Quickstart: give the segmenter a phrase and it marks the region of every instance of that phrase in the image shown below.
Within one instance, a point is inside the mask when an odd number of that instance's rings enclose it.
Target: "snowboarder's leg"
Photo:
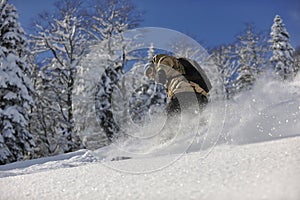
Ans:
[[[174,117],[184,112],[185,113],[189,114],[198,113],[202,112],[208,101],[207,97],[199,93],[186,92],[182,92],[174,95],[169,102],[166,108],[166,112],[168,117]]]
[[[197,93],[196,92],[196,96],[199,106],[200,112],[202,112],[205,107],[208,103],[208,101],[207,97],[201,94]]]
[[[165,109],[168,119],[176,116],[180,114],[181,113],[181,109],[180,104],[178,98],[174,95],[168,103]]]
[[[163,129],[162,134],[166,134],[174,137],[177,133],[186,131],[185,129],[193,127],[198,124],[192,124],[197,123],[199,115],[200,115],[208,102],[207,98],[201,94],[197,93],[187,92],[181,92],[183,93],[178,93],[171,98],[166,107],[165,112],[166,110],[167,119],[165,125]]]

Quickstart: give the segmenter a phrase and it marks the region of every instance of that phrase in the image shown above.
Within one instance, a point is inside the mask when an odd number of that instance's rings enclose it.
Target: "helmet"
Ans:
[[[144,67],[144,75],[148,77],[149,78],[151,78],[151,75],[153,75],[153,73],[155,70],[155,64],[157,64],[162,57],[169,56],[166,54],[158,54],[154,56],[151,62],[147,63]]]
[[[153,59],[153,63],[156,63],[157,64],[160,59],[165,56],[169,56],[166,54],[158,54],[154,56]]]

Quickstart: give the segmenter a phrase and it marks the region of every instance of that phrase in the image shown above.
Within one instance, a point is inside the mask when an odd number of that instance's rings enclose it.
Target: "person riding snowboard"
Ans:
[[[203,70],[199,74],[199,69],[197,70],[194,65],[197,65],[200,69],[200,66],[194,61],[184,58],[176,58],[176,57],[164,54],[158,54],[153,57],[152,61],[145,65],[145,69],[144,73],[148,78],[153,79],[158,83],[162,84],[166,89],[168,96],[168,102],[165,110],[167,115],[167,120],[176,116],[184,111],[190,112],[199,113],[193,109],[189,109],[192,107],[195,108],[193,104],[194,103],[198,104],[196,106],[200,112],[208,102],[209,97],[208,93],[211,88],[211,85]]]

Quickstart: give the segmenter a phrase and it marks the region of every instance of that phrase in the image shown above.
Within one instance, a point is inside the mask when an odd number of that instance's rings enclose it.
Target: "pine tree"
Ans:
[[[142,67],[146,63],[136,63],[131,71],[132,73],[132,78],[130,82],[134,82],[134,90],[130,96],[129,99],[128,111],[130,115],[131,120],[136,124],[141,125],[149,124],[154,115],[158,115],[163,113],[167,100],[167,95],[164,86],[160,84],[156,84],[153,80],[149,80],[148,78],[144,76],[144,71]],[[149,63],[153,58],[155,54],[155,48],[152,42],[147,52],[147,57],[142,59]]]
[[[295,52],[294,57],[294,62],[295,60],[294,65],[294,70],[296,76],[299,72],[300,68],[300,47],[298,47]]]
[[[152,80],[151,80],[135,90],[135,91],[131,96],[129,100],[129,112],[131,116],[132,121],[136,124],[142,125],[149,124],[154,115],[163,113],[164,107],[166,106],[167,100],[167,96],[166,91],[163,85],[159,84],[157,84]]]
[[[120,134],[119,132],[120,130],[120,125],[116,122],[114,117],[114,113],[112,109],[113,105],[112,98],[112,94],[122,76],[122,68],[120,67],[114,68],[116,67],[107,67],[101,77],[98,83],[95,96],[95,107],[97,115],[100,125],[103,129],[109,140],[112,140]]]
[[[110,124],[102,122],[101,120],[105,121],[109,121],[116,124],[112,115],[106,115],[106,113],[111,111],[111,104],[106,104],[111,101],[112,89],[116,87],[118,82],[121,78],[122,74],[122,70],[120,69],[116,71],[117,66],[121,66],[120,62],[115,63],[114,60],[118,58],[117,56],[112,56],[100,41],[99,44],[90,47],[90,52],[83,60],[81,65],[79,66],[74,89],[74,115],[76,132],[80,133],[84,139],[85,144],[87,148],[92,149],[103,147],[109,143],[108,139],[105,135],[110,135],[111,131],[104,126],[111,126]],[[107,106],[102,107],[103,103]],[[107,116],[105,117],[99,117],[101,116]],[[111,119],[105,119],[111,117]]]
[[[238,74],[235,80],[235,86],[237,91],[246,90],[247,90],[251,89],[260,72],[262,65],[259,61],[260,61],[260,54],[259,54],[261,50],[259,46],[258,47],[259,40],[259,36],[253,32],[253,28],[251,24],[247,24],[246,34],[241,36],[238,36],[238,42],[236,50],[238,52],[236,52],[238,56],[238,63],[237,74]]]
[[[93,5],[94,11],[90,12],[91,16],[91,28],[88,32],[93,40],[93,44],[90,48],[90,53],[84,59],[79,69],[79,75],[76,80],[75,95],[84,97],[84,101],[79,102],[75,102],[76,125],[76,129],[83,134],[87,136],[87,143],[97,135],[101,135],[98,139],[98,148],[102,146],[105,142],[102,138],[103,133],[110,138],[117,135],[120,129],[119,125],[126,121],[127,111],[126,99],[130,90],[123,75],[125,63],[135,58],[126,56],[130,52],[131,40],[127,40],[123,35],[126,30],[136,27],[140,20],[138,12],[130,1],[118,0],[107,0],[101,1],[95,0]],[[119,100],[111,101],[113,94],[111,90],[114,88],[117,91]],[[89,113],[87,117],[81,118],[83,112]],[[113,116],[113,114],[119,113],[119,116]],[[98,131],[101,126],[102,132]],[[99,122],[96,122],[96,117]],[[117,118],[120,120],[115,120]]]
[[[214,62],[217,67],[218,75],[220,77],[220,81],[219,78],[215,78],[217,83],[219,80],[221,83],[219,88],[215,88],[212,91],[216,92],[219,99],[224,95],[223,98],[230,98],[235,95],[236,89],[235,91],[234,77],[236,76],[237,70],[237,60],[238,60],[236,52],[236,46],[234,45],[228,45],[226,46],[224,45],[214,49],[213,53],[212,58]],[[218,90],[214,91],[216,89]]]
[[[147,57],[148,62],[152,60],[155,55],[155,48],[153,43],[151,43],[147,53],[148,54]]]
[[[275,71],[275,72],[281,79],[285,80],[292,79],[295,73],[293,67],[294,63],[293,54],[294,54],[294,50],[290,43],[290,37],[280,16],[276,15],[274,19],[274,22],[272,26],[270,36],[271,34],[271,41],[270,39],[272,53],[273,53],[272,57],[270,58],[270,62],[274,65]]]
[[[32,148],[35,144],[32,136],[28,129],[29,114],[30,109],[33,104],[33,100],[31,96],[33,92],[33,88],[29,76],[31,71],[28,64],[26,62],[26,55],[28,52],[28,46],[24,31],[17,21],[18,19],[17,11],[13,5],[8,4],[6,0],[1,0],[0,5],[0,103],[0,164],[5,164],[23,159],[28,153],[32,153]]]

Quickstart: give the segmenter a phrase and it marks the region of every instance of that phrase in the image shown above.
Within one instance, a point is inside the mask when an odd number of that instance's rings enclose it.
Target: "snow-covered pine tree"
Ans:
[[[24,31],[18,22],[18,17],[17,12],[14,6],[5,0],[1,0],[0,3],[0,103],[0,164],[4,164],[20,160],[33,151],[31,150],[35,143],[32,136],[28,129],[29,113],[30,109],[33,104],[33,100],[31,96],[33,92],[33,88],[29,76],[31,71],[26,61],[26,55],[28,52],[28,43]]]
[[[298,47],[295,52],[294,55],[294,71],[296,75],[299,73],[300,67],[300,47]]]
[[[147,53],[147,62],[150,62],[153,58],[155,55],[155,48],[153,43],[150,43],[150,46]]]
[[[126,87],[131,89],[131,92],[133,92],[138,88],[145,84],[149,84],[149,79],[145,76],[144,75],[144,67],[146,63],[150,62],[153,58],[155,54],[155,49],[153,43],[151,43],[149,48],[147,49],[139,49],[139,47],[137,47],[138,51],[133,51],[128,53],[127,58],[130,58],[127,63],[128,65],[132,65],[128,67],[131,69],[127,71],[125,75],[126,75],[126,79],[127,85]],[[145,58],[145,56],[146,52],[147,54]]]
[[[222,83],[220,87],[216,90],[215,91],[217,96],[220,96],[221,99],[224,94],[223,98],[231,98],[235,93],[234,77],[236,73],[237,69],[237,56],[235,52],[235,45],[223,45],[219,47],[218,47],[213,50],[212,58],[214,62],[217,67],[218,75],[220,78]],[[217,77],[215,82],[219,81]]]
[[[253,32],[253,26],[250,24],[248,24],[245,33],[246,31],[245,35],[238,36],[238,41],[237,45],[236,52],[238,56],[237,76],[235,79],[235,87],[237,92],[243,90],[250,90],[252,87],[261,69],[261,63],[259,63],[259,50],[260,52],[258,45],[259,40],[259,36]]]
[[[83,59],[78,69],[76,78],[74,86],[74,99],[73,103],[74,111],[75,129],[78,134],[82,137],[86,147],[89,149],[97,149],[102,147],[108,144],[108,142],[105,133],[101,130],[101,126],[98,124],[95,108],[95,96],[98,82],[101,76],[104,72],[106,67],[112,64],[109,60],[108,56],[106,49],[102,46],[100,41],[100,44],[93,46],[89,47],[90,51]]]
[[[93,104],[96,100],[96,111],[92,103],[83,103],[77,106],[76,107],[76,115],[79,116],[78,113],[89,111],[88,113],[97,113],[98,115],[99,123],[91,123],[91,119],[88,125],[83,119],[78,119],[80,127],[77,128],[83,133],[86,133],[88,129],[94,133],[99,135],[102,134],[98,131],[99,127],[94,127],[100,125],[106,135],[111,139],[113,132],[118,132],[117,123],[112,113],[112,107],[115,109],[113,113],[120,113],[120,116],[124,115],[124,119],[120,119],[122,122],[127,117],[127,108],[125,99],[127,98],[129,89],[126,86],[125,79],[120,77],[124,70],[125,63],[131,59],[127,55],[132,45],[129,45],[131,41],[123,37],[124,32],[130,28],[136,27],[141,20],[139,12],[135,8],[131,1],[119,0],[107,0],[101,1],[95,0],[93,6],[96,10],[90,14],[92,19],[90,35],[94,40],[94,45],[91,52],[87,55],[86,59],[92,61],[88,64],[83,65],[80,69],[81,73],[80,77],[78,77],[79,85],[77,85],[76,93],[80,92],[89,99],[96,94],[96,99],[93,97]],[[112,94],[111,88],[117,88],[119,101],[117,106],[115,101],[111,103]],[[107,102],[111,102],[108,106],[102,106],[103,104],[107,105]],[[97,56],[93,51],[99,52]],[[88,119],[94,116],[91,114]],[[117,81],[115,76],[119,77]],[[98,51],[94,49],[98,47]]]
[[[88,39],[87,41],[86,34],[81,30],[85,25],[85,21],[81,16],[81,11],[83,2],[79,0],[62,0],[57,3],[52,15],[48,13],[41,14],[39,20],[45,20],[43,21],[37,21],[36,24],[37,30],[35,35],[32,35],[32,41],[34,44],[33,52],[40,53],[42,58],[45,58],[41,67],[41,76],[44,80],[42,82],[43,84],[41,88],[43,96],[39,96],[45,100],[40,103],[47,102],[51,104],[44,105],[45,117],[44,119],[48,125],[52,126],[54,121],[58,123],[55,124],[56,135],[60,135],[58,143],[59,145],[59,152],[69,152],[81,148],[81,141],[74,131],[73,94],[74,84],[77,73],[77,68],[82,58],[86,54]],[[48,112],[56,113],[56,118],[50,121],[47,121]]]
[[[131,119],[135,124],[144,125],[150,123],[151,119],[154,115],[163,113],[167,100],[167,95],[164,86],[160,84],[156,84],[153,80],[149,80],[148,78],[144,76],[144,72],[143,67],[146,64],[137,63],[136,68],[134,65],[132,72],[132,79],[135,84],[134,85],[135,90],[134,90],[129,99],[128,111],[130,115]],[[155,46],[151,43],[147,52],[147,57],[145,58],[146,62],[150,62],[153,58],[155,54]]]
[[[166,105],[167,101],[167,96],[166,91],[163,85],[154,83],[154,80],[149,81],[138,88],[132,94],[129,100],[129,111],[132,121],[136,124],[142,125],[149,124],[154,115],[158,114],[162,114]]]
[[[294,54],[294,50],[290,43],[290,37],[280,16],[276,15],[274,19],[274,22],[271,28],[271,34],[270,32],[271,39],[270,39],[272,54],[273,52],[272,58],[271,56],[270,61],[273,65],[275,70],[275,72],[282,80],[287,80],[292,79],[295,74],[293,67],[294,63],[293,54]]]
[[[112,108],[113,104],[112,99],[112,94],[122,76],[122,68],[120,67],[114,68],[116,67],[107,67],[101,77],[98,83],[95,96],[95,107],[100,126],[102,127],[106,135],[109,140],[113,140],[113,138],[118,136],[120,129],[120,127],[115,120],[114,115]]]

